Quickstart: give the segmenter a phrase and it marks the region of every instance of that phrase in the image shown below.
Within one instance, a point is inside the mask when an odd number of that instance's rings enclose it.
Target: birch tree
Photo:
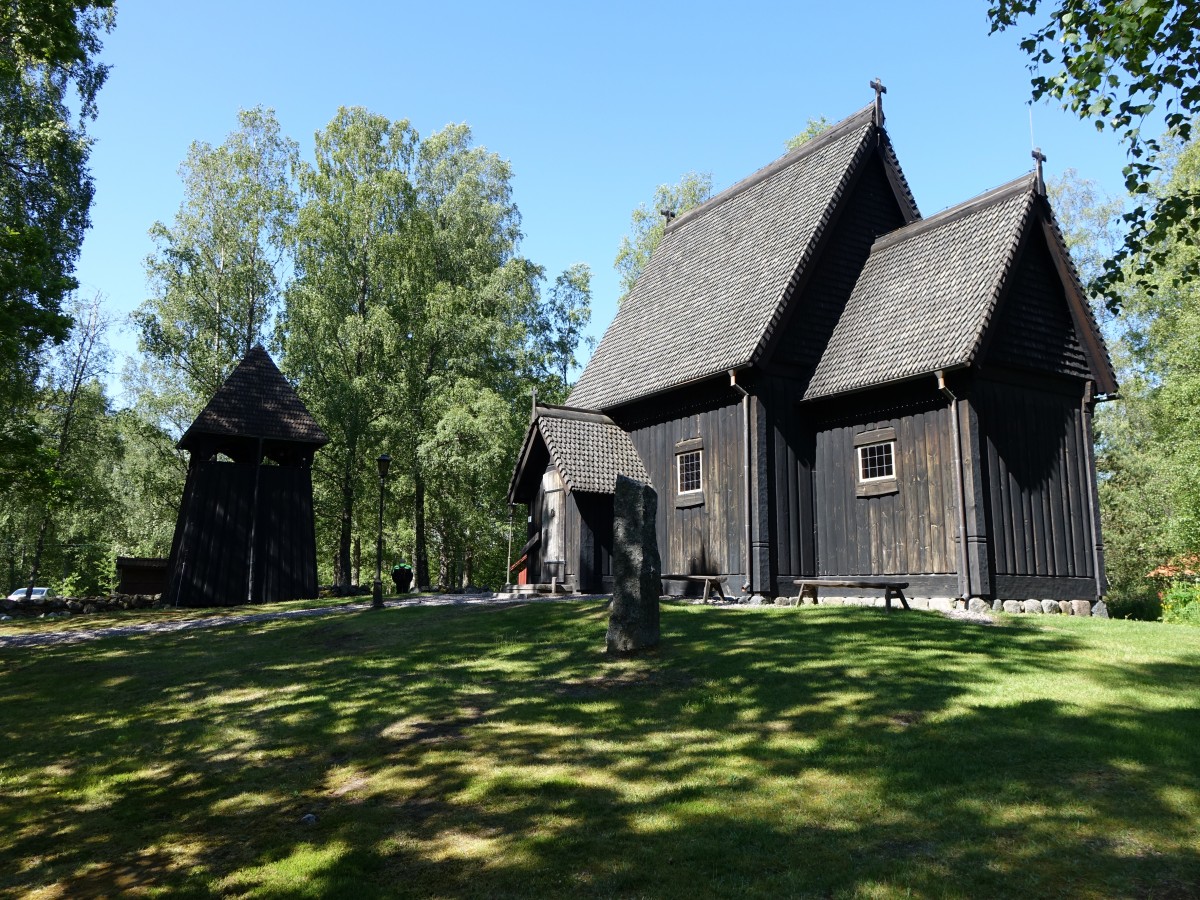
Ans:
[[[295,218],[296,204],[291,177],[297,161],[297,145],[283,135],[272,111],[258,107],[238,112],[239,127],[217,148],[202,142],[194,143],[179,171],[184,183],[184,199],[171,226],[156,221],[150,232],[157,249],[145,262],[152,295],[133,315],[142,351],[157,363],[159,384],[174,382],[198,406],[206,402],[245,353],[271,336],[282,294],[292,273],[285,237]]]

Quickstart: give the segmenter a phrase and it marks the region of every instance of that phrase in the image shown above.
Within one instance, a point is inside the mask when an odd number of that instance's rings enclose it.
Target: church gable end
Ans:
[[[879,155],[875,153],[866,163],[820,253],[810,279],[794,293],[773,351],[768,351],[771,366],[796,369],[795,374],[807,379],[819,360],[877,238],[906,224],[906,220]]]
[[[984,364],[1052,372],[1067,376],[1086,378],[1091,377],[1087,356],[1079,339],[1062,282],[1056,269],[1041,228],[1035,224],[1011,275],[1011,286],[1002,299]]]

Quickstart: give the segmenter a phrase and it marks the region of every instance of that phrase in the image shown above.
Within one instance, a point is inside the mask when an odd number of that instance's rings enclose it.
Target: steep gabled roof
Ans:
[[[321,446],[329,442],[329,438],[314,420],[294,390],[260,344],[250,350],[217,391],[177,444],[180,449],[190,449],[201,435],[253,438]]]
[[[510,482],[509,499],[514,502],[522,482],[540,476],[546,462],[546,453],[560,473],[569,492],[613,494],[617,475],[624,475],[650,485],[651,480],[629,436],[608,417],[594,412],[567,407],[539,405],[535,407],[535,417],[529,426],[518,462]]]
[[[1045,239],[1058,232],[1048,207],[1038,193],[1036,177],[1030,174],[928,219],[904,227],[877,240],[805,392],[804,399],[814,399],[973,364],[1012,270],[1030,217],[1044,212]],[[1115,381],[1104,344],[1060,239],[1049,248],[1059,266],[1077,332],[1102,391],[1115,390]]]
[[[860,162],[879,144],[899,201],[915,219],[917,211],[884,132],[874,124],[874,105],[867,107],[699,207],[680,216],[671,224],[630,294],[623,303],[568,399],[573,406],[603,409],[746,365],[757,359]]]

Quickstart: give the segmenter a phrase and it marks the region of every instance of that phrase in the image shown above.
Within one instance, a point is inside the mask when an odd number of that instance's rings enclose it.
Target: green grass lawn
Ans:
[[[7,896],[482,897],[1193,897],[1200,893],[1200,630],[1159,624],[1033,617],[988,627],[922,614],[855,608],[724,610],[665,605],[661,650],[637,660],[610,660],[602,654],[607,612],[592,602],[494,607],[409,608],[240,625],[212,631],[116,638],[61,647],[0,651],[0,893]]]

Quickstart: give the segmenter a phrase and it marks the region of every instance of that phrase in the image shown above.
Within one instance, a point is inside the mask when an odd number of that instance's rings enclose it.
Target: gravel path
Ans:
[[[0,649],[64,645],[106,638],[144,634],[158,634],[294,618],[317,617],[366,610],[371,607],[370,600],[338,606],[250,614],[206,616],[201,618],[139,623],[135,625],[113,626],[11,635],[0,634]],[[568,600],[585,600],[598,598],[586,596],[571,596],[520,598],[498,597],[491,595],[437,595],[410,599],[385,601],[385,607],[503,605],[536,602],[562,602]]]

